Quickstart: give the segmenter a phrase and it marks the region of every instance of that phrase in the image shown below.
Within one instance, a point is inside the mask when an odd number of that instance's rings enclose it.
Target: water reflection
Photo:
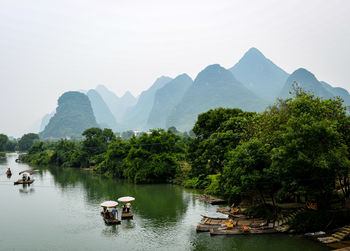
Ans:
[[[174,224],[181,219],[187,210],[189,199],[184,198],[183,188],[173,185],[166,184],[140,185],[136,185],[123,180],[110,179],[100,175],[93,175],[88,172],[76,169],[66,168],[53,168],[46,169],[53,175],[55,184],[59,186],[64,191],[69,188],[74,187],[83,187],[86,193],[88,202],[97,204],[105,200],[117,200],[117,198],[124,196],[131,196],[137,198],[132,204],[132,209],[134,213],[139,215],[143,218],[150,219],[149,223],[156,227],[160,227],[165,224],[169,225]]]
[[[22,194],[27,194],[25,195],[31,194],[35,192],[35,189],[32,187],[30,187],[30,184],[22,184],[22,188],[19,189],[19,192]]]
[[[107,237],[116,237],[118,234],[118,227],[120,227],[116,225],[108,226],[110,225],[106,225],[106,228],[102,230],[102,234]]]

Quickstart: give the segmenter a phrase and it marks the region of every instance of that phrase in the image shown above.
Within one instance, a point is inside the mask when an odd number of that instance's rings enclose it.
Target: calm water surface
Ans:
[[[223,216],[216,213],[216,207],[195,199],[196,192],[172,185],[136,185],[95,175],[77,169],[41,168],[33,177],[36,181],[30,186],[18,185],[14,187],[13,182],[19,178],[18,172],[32,168],[28,165],[15,162],[17,154],[8,154],[6,160],[0,160],[0,250],[106,250],[110,249],[127,250],[259,250],[277,251],[300,250],[329,250],[318,243],[306,239],[300,236],[278,235],[248,236],[215,236],[211,237],[209,233],[196,233],[195,229],[196,225],[201,219],[201,214],[212,216]],[[100,214],[99,203],[105,200],[115,200],[119,197],[127,195],[135,197],[136,201],[132,203],[132,209],[134,213],[134,220],[123,220],[121,225],[113,226],[106,226]],[[9,180],[5,174],[7,167],[11,167],[13,174]]]

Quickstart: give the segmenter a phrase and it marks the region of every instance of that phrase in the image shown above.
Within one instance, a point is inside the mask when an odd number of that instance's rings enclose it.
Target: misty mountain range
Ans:
[[[101,85],[85,93],[67,92],[71,95],[62,94],[59,100],[59,105],[55,114],[51,113],[44,116],[41,126],[41,137],[62,137],[69,136],[68,132],[79,134],[85,129],[97,124],[102,128],[109,128],[119,132],[129,130],[145,131],[155,128],[168,128],[173,126],[182,131],[191,130],[199,114],[218,107],[231,108],[240,108],[246,111],[263,111],[268,105],[273,104],[278,97],[284,98],[289,97],[295,81],[303,89],[323,98],[331,98],[339,96],[344,100],[344,105],[350,106],[350,96],[347,90],[337,87],[333,87],[329,84],[318,80],[312,73],[302,68],[296,70],[290,75],[267,58],[257,48],[251,48],[244,55],[232,68],[226,69],[217,64],[208,66],[200,72],[194,80],[185,73],[180,75],[173,79],[165,76],[160,77],[152,84],[150,88],[142,92],[138,98],[134,97],[130,92],[126,92],[123,96],[119,97],[105,87]],[[67,105],[74,105],[69,113],[77,115],[80,108],[84,116],[76,116],[75,120],[82,119],[78,122],[74,121],[74,117],[69,116],[69,122],[62,120],[66,115],[62,112],[62,99],[64,95],[67,102],[63,111],[69,114]],[[79,106],[74,100],[68,101],[69,98],[80,100]],[[72,130],[71,126],[79,124],[79,128]],[[61,132],[56,134],[53,128]],[[91,108],[87,107],[88,100]],[[81,95],[88,97],[85,100]]]

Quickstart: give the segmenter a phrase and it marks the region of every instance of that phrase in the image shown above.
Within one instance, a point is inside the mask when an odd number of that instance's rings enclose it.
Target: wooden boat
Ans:
[[[18,179],[20,180],[14,182],[14,185],[21,184],[31,184],[36,180],[33,179],[29,180],[29,181],[27,180],[23,181],[22,179]]]
[[[103,212],[101,212],[101,216],[103,217],[105,223],[109,225],[121,224],[121,221],[116,218],[115,219],[113,215],[112,212],[109,212],[109,216],[110,217],[106,218]]]
[[[271,228],[263,228],[259,229],[251,228],[245,229],[239,226],[238,226],[231,229],[223,228],[216,228],[210,229],[210,235],[242,235],[261,234],[266,234],[277,233],[277,231],[275,229]]]
[[[202,218],[203,217],[201,222],[197,224],[196,231],[199,232],[208,232],[212,229],[216,229],[222,227],[224,224],[230,220],[227,218],[220,218],[204,216],[202,214]]]
[[[127,212],[122,212],[121,219],[133,219],[133,213],[132,215],[131,211]]]
[[[106,219],[108,218],[103,217],[105,223],[109,225],[121,224],[121,221],[117,219],[113,218]]]
[[[195,198],[197,198],[213,205],[225,204],[228,202],[225,200],[213,197],[209,195],[203,194],[204,195],[199,195]]]

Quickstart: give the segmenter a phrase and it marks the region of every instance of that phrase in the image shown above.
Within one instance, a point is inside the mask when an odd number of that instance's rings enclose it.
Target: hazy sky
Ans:
[[[193,78],[205,67],[210,64],[218,63],[225,67],[232,67],[250,47],[256,47],[275,63],[290,73],[300,67],[304,67],[314,73],[318,79],[350,90],[350,0],[249,0],[235,1],[175,0],[143,1],[101,0],[97,1],[79,0],[40,1],[24,0],[0,0],[0,133],[5,133],[9,135],[20,136],[45,114],[55,110],[58,96],[66,91],[95,88],[99,84],[103,84],[120,96],[128,89],[135,95],[148,88],[158,76],[165,75],[172,77],[185,72]]]

